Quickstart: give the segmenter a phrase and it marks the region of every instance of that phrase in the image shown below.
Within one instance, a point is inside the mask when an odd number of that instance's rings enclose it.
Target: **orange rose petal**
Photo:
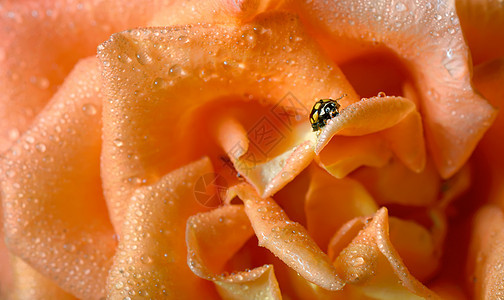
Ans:
[[[150,22],[148,26],[166,26],[202,23],[212,24],[213,23],[235,23],[248,21],[257,15],[267,10],[270,10],[280,6],[285,1],[257,0],[240,0],[236,1],[226,0],[201,0],[196,2],[175,1],[172,6],[157,13]]]
[[[35,116],[41,111],[72,69],[79,59],[96,54],[96,46],[115,32],[144,24],[159,8],[167,5],[171,0],[158,1],[148,6],[142,1],[104,1],[84,0],[77,3],[70,1],[47,0],[23,2],[15,1],[2,1],[0,8],[0,37],[2,41],[0,48],[0,69],[5,71],[0,73],[0,88],[3,92],[0,96],[0,152],[5,151],[30,125]],[[34,54],[33,49],[38,51]]]
[[[330,40],[323,43],[329,53],[334,47],[338,51],[338,40],[347,42],[352,40],[361,47],[369,48],[378,45],[384,46],[392,50],[404,60],[412,72],[421,93],[421,106],[428,143],[438,169],[444,178],[450,177],[463,165],[495,117],[495,111],[486,101],[475,93],[471,87],[471,78],[468,52],[460,28],[453,1],[440,4],[434,0],[420,4],[412,0],[402,2],[346,0],[337,2],[315,1],[299,1],[297,9],[305,21],[313,28],[317,28],[320,39]]]
[[[275,200],[284,210],[291,220],[295,221],[306,227],[306,218],[305,207],[306,195],[308,191],[311,180],[311,169],[316,168],[316,165],[312,163],[311,165],[300,173],[296,178],[275,194]]]
[[[233,163],[238,160],[248,151],[249,145],[249,140],[245,128],[234,118],[228,116],[224,119],[219,122],[217,130],[217,138],[220,145],[223,149],[229,156]]]
[[[372,298],[367,298],[351,289],[345,288],[342,290],[334,291],[330,291],[322,288],[308,281],[292,269],[287,269],[286,271],[294,292],[298,299],[323,300],[336,300],[359,299],[365,300],[368,299],[374,299]]]
[[[472,171],[470,166],[466,164],[462,169],[449,179],[444,181],[441,186],[441,190],[440,199],[437,205],[440,211],[444,211],[451,203],[460,197],[470,189],[473,182],[472,177]]]
[[[413,221],[390,217],[389,220],[389,231],[390,241],[399,254],[405,265],[414,277],[418,280],[424,282],[429,279],[437,269],[441,252],[437,247],[442,245],[436,245],[431,233],[424,227]]]
[[[335,177],[340,179],[345,177],[350,173],[362,166],[382,167],[387,164],[392,156],[392,152],[388,149],[386,141],[380,136],[375,134],[354,137],[334,136],[329,143],[321,152],[319,156],[315,158],[320,167],[321,167]]]
[[[216,284],[217,290],[223,299],[248,299],[258,297],[270,297],[274,299],[281,299],[280,292],[275,276],[272,265],[267,265],[248,271],[237,272],[232,275],[221,275],[225,264],[245,243],[254,233],[247,216],[242,205],[227,205],[208,212],[190,217],[187,223],[186,237],[188,252],[188,264],[192,271],[198,276],[212,281]]]
[[[105,295],[105,279],[116,244],[101,186],[100,171],[101,131],[101,98],[99,92],[101,85],[99,78],[98,62],[94,57],[80,62],[68,77],[48,105],[40,114],[33,125],[5,155],[0,167],[3,171],[1,183],[3,197],[4,219],[6,243],[13,253],[21,258],[43,275],[51,278],[65,290],[80,298],[98,298]]]
[[[240,272],[234,275],[228,276],[226,281],[216,281],[217,289],[222,299],[267,299],[278,300],[282,298],[279,286],[274,274],[273,265],[264,265],[266,266],[256,268],[247,272]]]
[[[305,228],[296,222],[290,221],[284,211],[271,198],[265,199],[260,198],[251,186],[244,184],[233,186],[229,192],[229,197],[232,198],[235,194],[245,203],[245,210],[250,220],[255,233],[259,241],[259,245],[268,249],[286,264],[297,272],[307,280],[328,290],[340,290],[344,285],[327,257],[310,237]]]
[[[57,285],[47,277],[42,275],[19,258],[12,256],[12,266],[14,274],[14,282],[12,288],[12,293],[8,294],[5,299],[54,299],[63,300],[78,299],[65,291],[64,291]]]
[[[471,57],[474,64],[477,64],[504,56],[504,11],[502,5],[499,1],[491,0],[455,0],[458,15],[463,33],[471,52]]]
[[[437,269],[440,257],[442,253],[440,250],[446,234],[446,220],[443,214],[437,210],[434,210],[429,214],[433,225],[428,231],[423,227],[413,221],[403,220],[392,217],[389,219],[390,229],[389,235],[391,242],[406,266],[411,272],[415,278],[419,280],[428,278]],[[368,221],[365,217],[357,217],[344,224],[341,228],[331,239],[328,254],[333,261],[346,245],[348,245]]]
[[[233,164],[236,171],[255,187],[258,192],[263,198],[268,197],[275,193],[296,177],[301,171],[307,167],[314,157],[313,144],[313,136],[307,122],[303,125],[299,125],[293,128],[291,134],[295,137],[290,146],[286,151],[263,162],[251,158],[256,158],[252,151],[248,151],[250,143],[245,130],[236,120],[229,119],[223,121],[219,127],[218,136],[221,146],[225,150]],[[285,147],[286,145],[277,145]]]
[[[504,228],[504,215],[498,206],[489,205],[480,209],[476,215],[473,228],[468,259],[468,278],[467,282],[472,292],[473,299],[493,299],[501,297],[504,293],[504,288],[503,284],[504,278],[503,274],[504,258],[504,233],[501,228]]]
[[[334,262],[337,269],[345,273],[344,278],[348,283],[344,289],[376,299],[390,299],[394,297],[400,299],[438,298],[433,292],[429,290],[413,277],[405,266],[390,240],[388,230],[388,218],[386,208],[381,208],[371,220],[363,218],[354,219],[344,226],[332,239],[330,246],[336,249],[330,250],[333,254],[340,253]],[[346,244],[350,237],[354,237],[350,244]]]
[[[370,196],[362,185],[356,181],[348,178],[338,180],[325,172],[314,168],[308,192],[306,196],[305,209],[307,224],[307,229],[310,235],[322,249],[326,249],[330,239],[339,229],[344,224],[355,217],[370,215],[374,213],[378,208],[372,197]]]
[[[13,270],[11,264],[11,258],[12,256],[5,244],[4,233],[3,226],[0,226],[0,264],[3,268],[0,268],[0,298],[7,298],[7,293],[12,290],[13,278]],[[3,213],[0,205],[0,223],[4,225],[3,218]]]
[[[417,111],[413,111],[404,118],[404,119],[394,126],[385,130],[380,133],[388,143],[389,147],[400,160],[406,166],[411,170],[418,173],[424,169],[426,164],[426,154],[421,117]]]
[[[313,142],[310,140],[305,140],[286,152],[263,164],[258,164],[251,170],[243,169],[247,172],[240,172],[240,166],[236,169],[255,186],[261,197],[265,198],[274,194],[292,180],[304,169],[309,165],[315,155],[313,149]],[[240,163],[238,160],[238,165],[241,166]]]
[[[106,196],[115,228],[119,231],[128,197],[137,186],[150,183],[176,167],[200,157],[209,150],[200,143],[201,138],[194,131],[196,120],[191,120],[190,115],[196,108],[210,101],[230,97],[240,100],[250,95],[272,105],[276,104],[290,92],[305,110],[303,114],[307,123],[309,110],[316,99],[323,97],[337,97],[347,92],[346,104],[356,101],[357,97],[339,69],[321,55],[317,47],[303,31],[294,16],[276,13],[261,16],[253,23],[241,26],[197,25],[184,27],[139,29],[115,34],[110,40],[99,47],[99,56],[104,66],[105,88],[109,101],[105,101],[104,121],[103,178]]]
[[[502,183],[504,179],[504,162],[502,159],[502,153],[504,153],[504,132],[502,128],[504,128],[504,115],[502,110],[504,106],[504,88],[502,88],[502,82],[504,82],[504,57],[478,66],[474,70],[474,85],[490,102],[500,110],[494,123],[482,139],[478,147],[481,158],[480,164],[487,166],[484,180],[488,183],[488,188],[486,192],[490,193],[489,198],[499,200],[504,199],[500,196],[504,191]]]
[[[406,98],[398,97],[372,97],[374,98],[363,99],[344,108],[337,117],[331,119],[328,123],[322,130],[317,141],[315,148],[316,153],[319,154],[335,134],[350,136],[357,136],[364,135],[380,131],[392,127],[403,119],[411,112],[415,109],[415,104]]]
[[[429,284],[428,287],[432,290],[444,300],[464,300],[468,299],[463,287],[458,285],[450,279],[441,279]]]
[[[123,227],[123,233],[107,279],[108,297],[113,299],[127,297],[147,296],[160,299],[166,297],[194,299],[211,296],[213,289],[210,283],[194,275],[187,264],[187,251],[184,237],[187,219],[192,215],[207,209],[198,202],[194,194],[195,190],[195,183],[204,175],[213,172],[211,164],[207,157],[169,173],[153,185],[146,186],[137,189],[130,200]]]
[[[362,183],[380,205],[391,204],[399,204],[409,206],[421,206],[426,207],[431,205],[437,201],[439,192],[441,188],[441,179],[436,170],[432,162],[428,163],[423,171],[418,173],[412,171],[395,158],[381,168],[361,168],[350,175]]]
[[[226,263],[245,243],[254,233],[246,214],[242,205],[228,205],[214,209],[209,212],[198,214],[191,217],[187,220],[186,238],[188,253],[188,265],[195,274],[202,278],[213,280],[225,270],[223,268]]]
[[[365,98],[376,96],[380,91],[387,95],[402,96],[407,96],[403,92],[402,86],[410,80],[408,71],[396,55],[385,49],[378,49],[369,53],[365,56],[347,60],[340,56],[339,50],[347,51],[351,44],[350,43],[340,47],[335,43],[331,48],[331,55],[343,72],[359,95]],[[333,41],[325,40],[329,43]],[[317,35],[316,32],[311,34]]]

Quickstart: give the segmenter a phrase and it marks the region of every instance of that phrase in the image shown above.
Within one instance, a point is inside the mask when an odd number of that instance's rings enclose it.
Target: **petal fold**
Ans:
[[[232,187],[229,193],[229,198],[237,196],[245,203],[245,211],[249,218],[260,245],[268,249],[290,267],[296,271],[307,280],[327,290],[340,290],[344,285],[328,258],[311,238],[305,228],[296,222],[290,221],[288,217],[285,213],[275,202],[272,198],[263,199],[259,197],[252,187],[246,184],[243,184]]]
[[[380,208],[372,218],[357,218],[344,225],[331,241],[329,251],[330,256],[335,259],[335,267],[344,274],[344,279],[349,283],[344,288],[353,293],[376,299],[389,299],[395,297],[401,299],[438,299],[437,295],[428,289],[410,274],[396,250],[392,245],[389,235],[389,222],[386,208]]]
[[[328,123],[322,130],[318,138],[315,148],[315,151],[318,155],[324,147],[328,144],[332,137],[336,134],[347,136],[360,136],[380,131],[392,127],[403,119],[415,109],[415,104],[406,98],[398,97],[374,97],[370,98],[365,98],[344,108],[337,117],[331,119]]]
[[[254,233],[250,223],[242,205],[227,205],[205,213],[198,214],[189,218],[186,231],[186,239],[188,251],[188,265],[195,274],[202,278],[213,281],[221,298],[226,299],[251,299],[262,298],[281,299],[280,290],[273,269],[273,265],[266,265],[245,271],[234,272],[230,275],[223,273],[226,262],[231,259]]]

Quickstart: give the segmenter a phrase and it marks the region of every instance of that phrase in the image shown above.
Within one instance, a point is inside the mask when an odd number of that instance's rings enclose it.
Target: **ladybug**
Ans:
[[[318,131],[326,125],[329,120],[339,115],[339,111],[340,105],[338,101],[347,95],[345,94],[335,100],[329,99],[322,99],[316,102],[313,106],[312,110],[310,114],[310,120],[313,131]]]

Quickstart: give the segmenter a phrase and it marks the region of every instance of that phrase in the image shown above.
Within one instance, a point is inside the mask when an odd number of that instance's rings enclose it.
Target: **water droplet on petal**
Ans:
[[[405,5],[403,4],[405,3],[399,2],[398,2],[395,7],[398,12],[405,11],[407,9]]]
[[[17,128],[13,128],[8,131],[8,136],[10,140],[17,140],[19,137],[20,133],[18,129]]]
[[[43,77],[39,78],[38,82],[38,86],[42,89],[46,89],[50,86],[50,82],[47,78]]]
[[[120,147],[124,146],[123,145],[123,142],[119,139],[115,139],[113,142],[115,146]]]
[[[35,147],[39,152],[43,152],[42,153],[46,151],[46,145],[42,143],[39,143],[35,145]]]
[[[136,57],[138,62],[142,65],[150,64],[152,62],[152,58],[149,54],[145,53],[137,53]]]
[[[84,104],[82,107],[82,111],[87,115],[95,115],[97,112],[97,110],[94,104],[88,103],[89,104]]]

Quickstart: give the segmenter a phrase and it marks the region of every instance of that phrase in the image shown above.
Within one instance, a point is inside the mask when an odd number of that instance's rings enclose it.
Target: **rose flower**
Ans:
[[[15,299],[338,299],[499,298],[504,295],[503,168],[503,118],[498,112],[504,93],[504,8],[496,1],[271,1],[157,1],[147,4],[140,1],[7,1],[1,4],[0,82],[4,92],[0,97],[0,181],[2,208],[0,298]]]

